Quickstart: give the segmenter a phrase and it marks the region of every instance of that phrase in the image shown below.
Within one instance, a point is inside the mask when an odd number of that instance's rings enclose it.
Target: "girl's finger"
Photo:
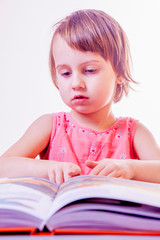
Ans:
[[[94,168],[97,166],[98,162],[93,161],[89,160],[86,160],[85,165],[88,167],[93,169]]]
[[[100,172],[104,169],[105,165],[101,163],[99,164],[97,164],[97,166],[91,170],[92,171],[88,174],[91,175],[99,175]]]
[[[107,176],[113,172],[114,171],[113,167],[109,166],[108,167],[104,167],[99,173],[98,175],[101,176]]]
[[[71,177],[80,175],[81,174],[81,170],[80,167],[76,166],[71,166],[68,171],[68,175]]]
[[[64,182],[71,178],[72,176],[71,177],[68,173],[68,171],[65,171],[63,172],[64,176]]]
[[[64,182],[64,178],[63,171],[61,166],[57,166],[56,171],[56,183],[59,185],[63,183]]]
[[[120,171],[112,171],[111,173],[107,175],[108,177],[121,178],[122,177]]]
[[[56,183],[55,172],[55,170],[53,169],[48,172],[48,176],[49,180],[55,183]]]

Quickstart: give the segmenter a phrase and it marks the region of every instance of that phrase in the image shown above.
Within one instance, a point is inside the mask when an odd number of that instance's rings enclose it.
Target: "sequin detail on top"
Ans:
[[[118,118],[116,122],[109,128],[101,132],[86,128],[82,127],[73,120],[69,113],[60,112],[53,114],[53,127],[49,147],[46,152],[50,154],[44,158],[61,162],[71,162],[79,165],[82,171],[82,174],[89,174],[90,170],[85,164],[86,159],[97,161],[101,160],[105,158],[124,159],[135,159],[136,157],[133,148],[133,142],[137,121],[132,118]]]

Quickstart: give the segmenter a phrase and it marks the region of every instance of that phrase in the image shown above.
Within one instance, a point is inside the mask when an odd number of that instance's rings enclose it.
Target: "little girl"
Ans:
[[[127,38],[123,30],[115,20],[104,12],[96,10],[80,10],[73,13],[58,23],[51,42],[50,53],[50,68],[53,81],[55,85],[59,90],[61,96],[65,104],[70,107],[71,111],[66,113],[63,112],[43,115],[31,125],[21,139],[8,149],[0,158],[0,177],[19,176],[35,176],[45,178],[60,184],[72,177],[82,174],[100,175],[121,178],[152,182],[160,182],[160,150],[155,141],[151,133],[139,122],[129,117],[123,118],[116,118],[112,112],[112,103],[120,101],[124,93],[127,94],[130,87],[130,83],[134,82],[130,74],[129,59],[130,56]],[[35,159],[39,155],[41,159]]]

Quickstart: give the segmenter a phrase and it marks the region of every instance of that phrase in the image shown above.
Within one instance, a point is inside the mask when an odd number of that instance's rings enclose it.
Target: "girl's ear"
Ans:
[[[117,76],[116,83],[122,85],[124,83],[125,79],[121,76]]]

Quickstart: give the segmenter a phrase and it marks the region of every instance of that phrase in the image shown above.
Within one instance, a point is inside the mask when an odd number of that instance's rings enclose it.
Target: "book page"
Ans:
[[[45,218],[46,215],[53,201],[58,190],[58,186],[55,184],[48,181],[44,179],[38,178],[26,177],[20,178],[22,177],[19,177],[15,178],[5,178],[0,179],[0,212],[4,212],[4,210],[10,212],[11,212],[12,209],[15,213],[17,210],[17,219],[19,214],[18,212],[26,213],[36,217],[37,218],[41,219]],[[16,220],[16,216],[15,214],[15,218]]]
[[[73,203],[61,209],[52,216],[47,223],[47,228],[51,231],[54,229],[78,229],[103,230],[108,229],[108,230],[143,231],[148,231],[150,228],[150,231],[159,231],[160,227],[160,215],[156,208],[145,205],[136,204],[130,205],[129,202],[123,203],[118,202],[116,204],[113,200],[107,201],[100,199],[96,198],[94,202],[94,199],[80,200]]]
[[[81,199],[92,198],[103,198],[123,200],[127,201],[136,202],[142,204],[146,204],[154,206],[160,207],[160,185],[158,184],[142,182],[137,181],[106,177],[94,176],[79,176],[71,179],[62,184],[56,197],[54,203],[51,208],[48,218],[58,210],[64,206],[70,203]]]

